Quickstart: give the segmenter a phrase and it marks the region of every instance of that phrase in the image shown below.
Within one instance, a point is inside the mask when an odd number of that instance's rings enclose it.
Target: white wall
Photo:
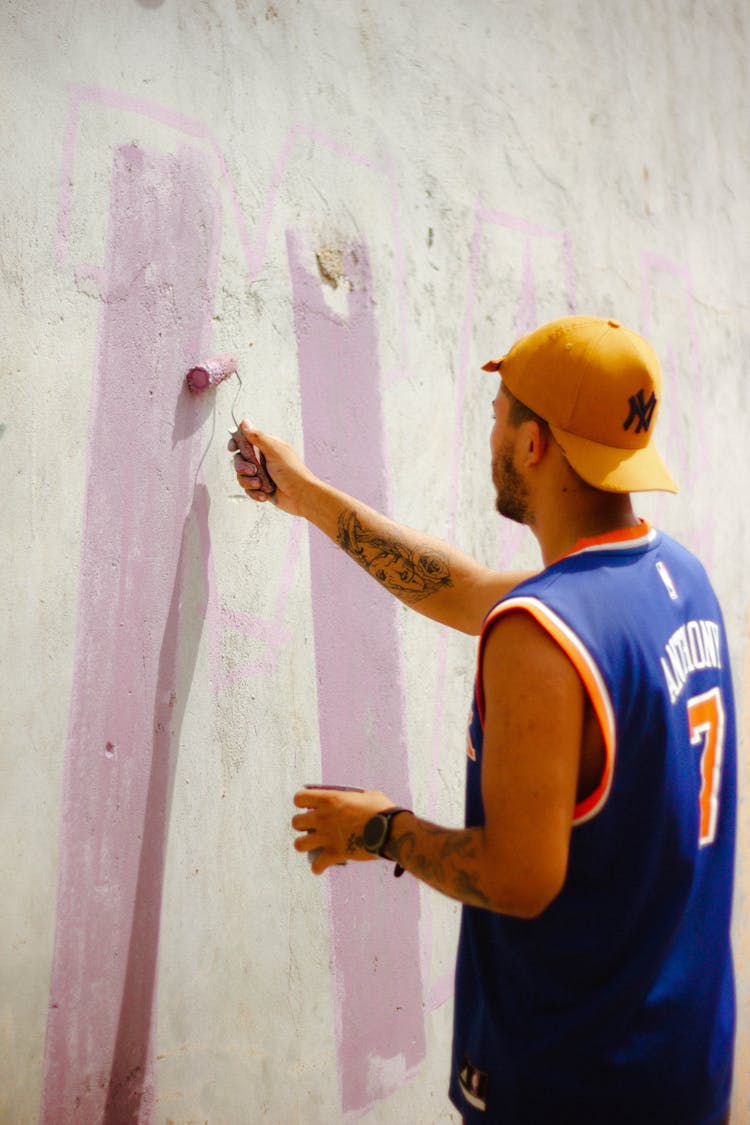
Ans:
[[[0,400],[3,535],[2,857],[0,863],[0,1119],[4,1122],[323,1123],[363,1114],[371,1121],[455,1122],[446,1092],[457,908],[374,865],[313,880],[290,846],[290,797],[300,783],[317,780],[375,784],[439,822],[459,824],[473,645],[400,610],[312,534],[238,496],[224,444],[236,383],[193,401],[182,388],[186,366],[203,355],[236,350],[243,382],[237,409],[294,441],[323,473],[387,506],[398,519],[450,538],[498,566],[536,560],[530,537],[497,524],[487,475],[491,388],[477,368],[529,325],[572,310],[616,317],[649,335],[667,373],[660,445],[683,486],[678,498],[644,499],[639,510],[692,547],[710,567],[728,619],[746,753],[750,679],[746,424],[748,331],[748,10],[744,2],[407,0],[262,0],[8,0],[1,14],[3,396]],[[750,847],[744,762],[735,933],[740,1014],[734,1124],[750,1121]]]

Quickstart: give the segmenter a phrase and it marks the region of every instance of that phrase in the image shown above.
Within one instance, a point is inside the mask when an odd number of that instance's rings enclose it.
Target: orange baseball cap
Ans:
[[[661,398],[662,376],[657,354],[644,338],[615,321],[588,316],[570,316],[550,322],[518,340],[504,357],[483,365],[483,370],[500,372],[503,383],[517,399],[544,419],[573,469],[589,484],[604,491],[621,492],[662,490],[676,493],[677,486],[651,440]]]

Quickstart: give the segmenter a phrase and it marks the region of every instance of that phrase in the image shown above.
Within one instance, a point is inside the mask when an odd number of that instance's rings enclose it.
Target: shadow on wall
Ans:
[[[155,998],[160,916],[169,821],[181,730],[202,633],[207,595],[205,575],[194,577],[203,581],[201,610],[184,619],[180,609],[185,590],[194,583],[185,573],[187,549],[191,528],[198,517],[206,519],[210,507],[206,486],[198,483],[191,512],[184,522],[179,556],[159,660],[153,721],[154,739],[148,785],[125,979],[103,1124],[112,1125],[138,1120],[144,1093],[144,1078],[150,1068],[152,1017]],[[183,682],[178,682],[178,660],[183,672]]]

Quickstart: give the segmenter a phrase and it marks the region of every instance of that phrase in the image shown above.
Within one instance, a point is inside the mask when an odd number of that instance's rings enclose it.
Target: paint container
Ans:
[[[353,792],[364,792],[364,788],[353,786],[316,783],[314,784],[306,784],[304,788],[310,790],[327,790]]]

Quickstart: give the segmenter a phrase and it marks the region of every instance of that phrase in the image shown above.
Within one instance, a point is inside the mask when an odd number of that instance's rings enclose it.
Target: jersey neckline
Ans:
[[[597,536],[580,538],[570,550],[555,560],[552,565],[584,553],[606,550],[612,551],[625,549],[634,550],[642,549],[649,545],[655,540],[657,533],[646,520],[640,518],[637,526],[619,529]]]

